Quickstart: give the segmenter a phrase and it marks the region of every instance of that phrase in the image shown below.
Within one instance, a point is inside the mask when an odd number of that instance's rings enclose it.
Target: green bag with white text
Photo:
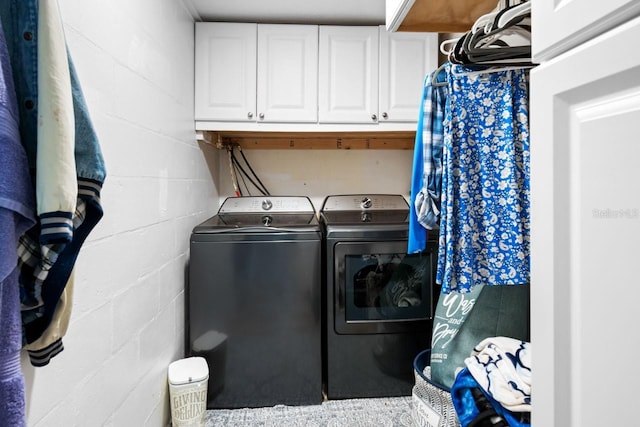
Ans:
[[[432,334],[431,355],[431,378],[433,382],[450,389],[454,382],[457,368],[465,368],[464,360],[469,357],[473,349],[479,342],[488,337],[503,336],[529,341],[529,284],[521,285],[498,285],[494,286],[480,285],[474,286],[469,293],[452,292],[448,294],[441,294],[437,303]]]

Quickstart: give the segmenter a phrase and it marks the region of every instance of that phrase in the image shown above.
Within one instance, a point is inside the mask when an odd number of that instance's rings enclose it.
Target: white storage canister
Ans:
[[[169,366],[168,371],[168,377],[170,396],[170,402],[173,427],[203,427],[205,423],[207,399],[207,384],[209,375],[207,361],[202,357],[191,357],[172,362]]]

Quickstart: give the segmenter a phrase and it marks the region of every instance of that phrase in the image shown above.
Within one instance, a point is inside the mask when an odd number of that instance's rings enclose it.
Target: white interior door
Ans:
[[[629,42],[640,39],[640,18],[636,18],[559,58],[533,70],[531,76],[531,230],[532,245],[531,326],[533,350],[533,426],[540,427],[624,426],[637,424],[636,381],[637,364],[635,355],[640,345],[640,333],[635,329],[639,319],[640,284],[638,267],[640,234],[640,139],[637,132],[640,119],[640,54],[630,54]]]

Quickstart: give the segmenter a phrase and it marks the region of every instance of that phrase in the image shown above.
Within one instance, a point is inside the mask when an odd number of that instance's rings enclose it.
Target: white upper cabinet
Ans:
[[[195,110],[196,120],[209,120],[255,122],[317,122],[317,71],[318,27],[311,25],[282,25],[239,23],[196,23],[196,81]]]
[[[195,120],[255,121],[256,103],[256,67],[257,25],[249,23],[209,23],[197,22],[196,27],[195,66]]]
[[[438,67],[437,49],[438,37],[436,33],[399,32],[393,33],[386,31],[385,26],[380,26],[380,43],[379,108],[379,122],[416,122],[418,118],[419,107],[425,76]]]
[[[317,118],[318,27],[313,25],[282,25],[258,24],[258,42],[257,107],[258,121],[271,122],[310,122],[315,123]]]
[[[379,49],[378,28],[369,26],[358,27],[336,26],[319,26],[319,122],[324,123],[376,123],[378,119],[378,57]]]
[[[348,26],[199,22],[196,26],[195,80],[195,113],[197,130],[337,131],[342,130],[415,130],[425,75],[437,67],[437,33],[387,32],[384,26]]]
[[[535,2],[535,6],[532,10],[532,27],[536,29],[532,33],[532,54],[534,62],[540,63],[558,55],[614,27],[640,12],[640,0],[613,0],[601,1],[567,0],[565,1],[543,1]]]

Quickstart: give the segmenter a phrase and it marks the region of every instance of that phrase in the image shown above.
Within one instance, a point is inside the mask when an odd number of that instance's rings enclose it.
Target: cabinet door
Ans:
[[[319,122],[324,123],[376,123],[378,119],[378,27],[364,26],[360,27],[320,26],[319,33]]]
[[[629,17],[640,13],[640,2],[636,0],[612,0],[602,1],[568,0],[566,1],[533,1],[532,6],[532,26],[536,29],[544,29],[540,31],[533,30],[532,35],[532,54],[534,62],[538,63],[556,56],[610,29],[623,22]]]
[[[257,100],[258,122],[317,122],[318,27],[314,25],[282,25],[260,24],[258,28],[258,55]]]
[[[257,24],[248,23],[223,23],[199,22],[196,25],[195,78],[195,120],[247,121],[255,121],[256,101],[256,64]]]
[[[438,36],[434,33],[421,33],[407,32],[391,33],[385,30],[385,26],[380,26],[380,72],[379,101],[380,122],[417,122],[425,75],[437,68],[437,40]]]
[[[637,269],[640,237],[640,180],[638,176],[640,105],[640,55],[629,52],[631,41],[640,40],[640,18],[636,18],[553,60],[531,71],[531,339],[535,346],[532,359],[535,408],[532,425],[549,427],[618,426],[637,424],[636,385],[629,375],[636,369],[633,356],[640,347],[640,335],[636,330],[640,292]]]

